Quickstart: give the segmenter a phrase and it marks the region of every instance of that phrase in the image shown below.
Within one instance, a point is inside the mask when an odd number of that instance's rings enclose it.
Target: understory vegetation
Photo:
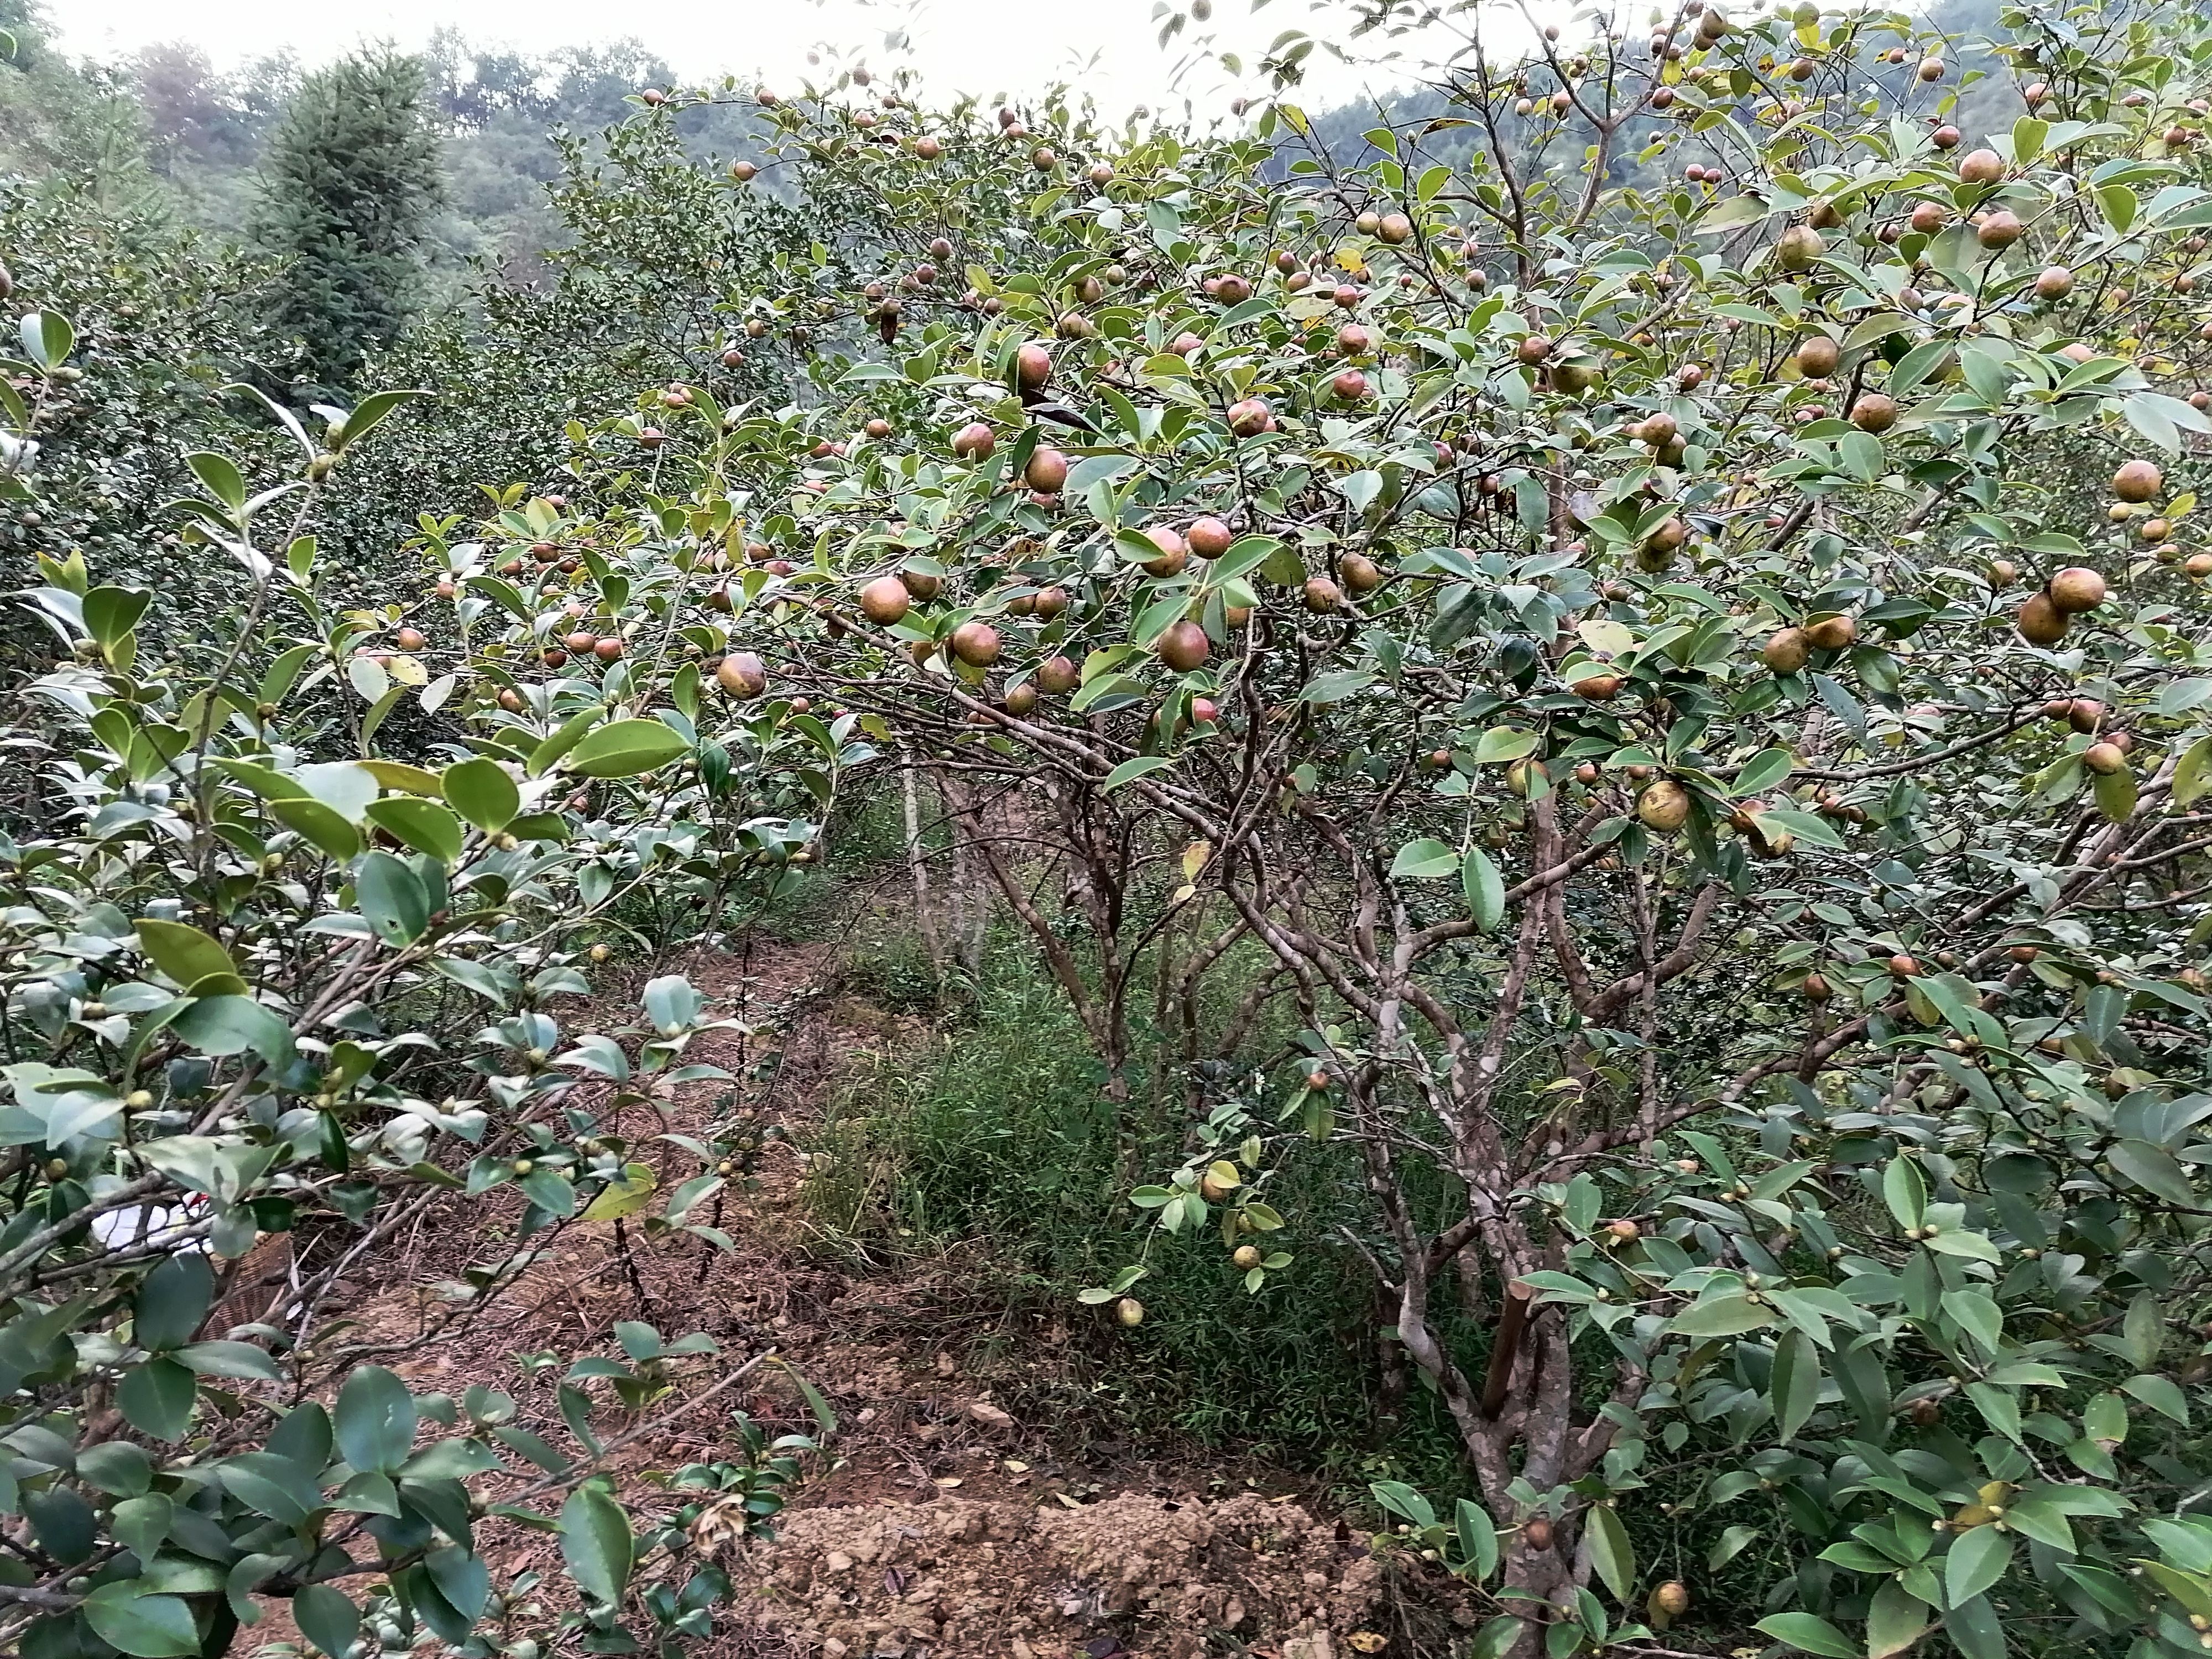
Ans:
[[[1427,19],[1384,0],[1289,29],[1217,129],[1105,119],[1065,87],[991,108],[839,58],[817,85],[688,84],[647,64],[615,95],[578,60],[387,52],[200,88],[177,64],[67,65],[20,9],[0,110],[9,348],[0,412],[0,1646],[39,1659],[249,1652],[273,1605],[325,1656],[684,1653],[748,1630],[732,1583],[838,1443],[824,1390],[757,1327],[637,1319],[514,1360],[556,1408],[422,1369],[583,1240],[635,1291],[745,1253],[728,1219],[786,1160],[815,1260],[961,1301],[1010,1402],[1071,1443],[1215,1474],[1264,1462],[1322,1488],[1472,1659],[1729,1653],[2191,1656],[2212,1647],[2212,541],[2203,532],[2212,426],[2212,20],[2177,4],[2005,8],[1991,17],[1711,3],[1526,28],[1469,3]],[[887,1034],[834,1065],[821,1118],[773,1147],[752,1105],[770,946]],[[1301,107],[1303,64],[1365,42],[1428,58],[1372,119]],[[459,257],[448,220],[497,155],[544,185]],[[405,1336],[363,1316],[362,1281],[429,1236],[444,1266],[401,1285]],[[768,1388],[804,1405],[805,1433],[761,1426]]]

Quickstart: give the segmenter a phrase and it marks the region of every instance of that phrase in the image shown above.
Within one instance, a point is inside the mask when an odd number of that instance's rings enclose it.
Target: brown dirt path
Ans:
[[[736,1112],[781,1133],[764,1148],[756,1191],[726,1194],[716,1221],[737,1246],[727,1255],[684,1235],[645,1241],[631,1228],[619,1253],[613,1223],[574,1224],[470,1328],[392,1360],[415,1386],[456,1393],[476,1382],[513,1395],[519,1423],[568,1447],[556,1396],[567,1358],[612,1350],[615,1322],[642,1319],[672,1338],[703,1329],[720,1352],[691,1363],[678,1393],[690,1395],[770,1347],[821,1390],[840,1426],[773,1543],[746,1543],[720,1558],[738,1591],[702,1658],[1066,1659],[1246,1654],[1262,1659],[1337,1659],[1346,1653],[1442,1651],[1414,1638],[1406,1605],[1363,1535],[1329,1517],[1296,1478],[1261,1468],[1234,1486],[1219,1462],[1111,1461],[1057,1443],[1054,1423],[1018,1422],[992,1399],[992,1364],[1050,1365],[1066,1322],[1023,1330],[969,1375],[974,1307],[957,1264],[882,1273],[827,1248],[802,1193],[824,1106],[878,1059],[927,1043],[928,1028],[837,992],[832,947],[759,941],[679,964],[738,1030],[706,1034],[689,1054],[736,1074]],[[800,1392],[773,1368],[693,1413],[659,1403],[639,1417],[657,1425],[615,1459],[640,1503],[666,1507],[656,1477],[727,1453],[731,1408],[778,1434],[813,1431]],[[486,1233],[429,1229],[359,1291],[349,1317],[403,1342],[443,1279],[507,1246]],[[549,1585],[510,1611],[511,1634],[545,1636],[559,1606],[557,1544],[548,1534],[495,1522],[480,1540],[499,1578],[535,1566]],[[732,1109],[729,1085],[704,1083],[680,1090],[663,1123],[620,1125],[641,1149],[662,1131],[696,1134]],[[266,1621],[240,1642],[246,1652],[285,1632]],[[691,1173],[690,1155],[671,1148],[670,1180]],[[661,1563],[680,1583],[697,1562]],[[518,1363],[527,1354],[563,1355],[563,1364]]]

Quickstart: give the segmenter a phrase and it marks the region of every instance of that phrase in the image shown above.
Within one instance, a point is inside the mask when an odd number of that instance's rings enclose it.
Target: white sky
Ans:
[[[1236,87],[1217,62],[1171,90],[1168,80],[1193,33],[1211,33],[1217,50],[1241,52],[1248,70],[1281,30],[1317,23],[1305,0],[1279,0],[1254,15],[1249,0],[1218,0],[1212,21],[1161,50],[1151,0],[649,0],[644,4],[611,7],[600,0],[217,0],[183,6],[172,0],[49,0],[47,12],[65,51],[106,58],[160,41],[193,40],[221,66],[291,47],[310,64],[327,60],[362,40],[389,38],[403,46],[419,46],[436,27],[451,23],[475,41],[535,52],[634,35],[686,76],[703,79],[726,70],[794,86],[806,71],[806,52],[829,40],[878,70],[894,64],[884,37],[902,27],[912,38],[912,62],[933,92],[1015,93],[1062,78],[1080,85],[1110,118],[1139,104],[1176,112],[1188,94],[1201,118],[1222,113]],[[1321,108],[1399,77],[1328,64],[1318,52],[1309,62],[1312,84],[1298,99]]]

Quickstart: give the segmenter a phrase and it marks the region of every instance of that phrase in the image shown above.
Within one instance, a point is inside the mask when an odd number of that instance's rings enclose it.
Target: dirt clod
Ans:
[[[1310,1659],[1334,1659],[1330,1632],[1356,1628],[1382,1594],[1381,1567],[1361,1548],[1338,1542],[1333,1528],[1298,1506],[1244,1492],[1212,1502],[1127,1493],[1073,1510],[965,1500],[802,1509],[787,1517],[775,1544],[752,1547],[729,1565],[742,1607],[761,1628],[821,1650],[890,1658],[1031,1653],[1035,1659],[1073,1659],[1104,1632],[1133,1654],[1200,1654],[1207,1632],[1230,1633]]]

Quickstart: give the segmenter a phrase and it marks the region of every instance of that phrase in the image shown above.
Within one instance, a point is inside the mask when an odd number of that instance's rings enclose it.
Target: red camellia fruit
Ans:
[[[1217,559],[1225,554],[1233,541],[1233,533],[1228,526],[1218,517],[1207,516],[1194,520],[1184,533],[1186,544],[1190,552],[1199,557],[1208,560]]]
[[[1065,484],[1069,468],[1067,459],[1064,453],[1054,448],[1041,447],[1032,452],[1024,474],[1024,480],[1033,490],[1048,494],[1059,491]]]
[[[996,629],[980,621],[973,620],[963,623],[954,630],[951,638],[952,652],[962,662],[974,667],[988,667],[997,660],[1000,651],[1000,636]]]
[[[1204,629],[1197,623],[1183,618],[1170,624],[1157,640],[1155,648],[1163,663],[1179,672],[1189,672],[1203,665],[1211,648]]]
[[[1228,423],[1232,432],[1241,437],[1251,437],[1269,430],[1273,423],[1272,411],[1264,398],[1253,398],[1242,400],[1230,406],[1227,411]]]
[[[995,436],[990,426],[980,421],[963,425],[953,436],[951,445],[954,454],[962,459],[979,461],[988,459],[995,451]]]
[[[726,656],[716,670],[715,677],[718,684],[728,694],[743,698],[757,697],[765,690],[767,676],[760,659],[750,652],[738,652]]]
[[[1159,557],[1143,562],[1142,568],[1152,575],[1163,578],[1175,576],[1185,568],[1188,557],[1187,544],[1182,536],[1170,528],[1159,526],[1142,533],[1159,550]]]

